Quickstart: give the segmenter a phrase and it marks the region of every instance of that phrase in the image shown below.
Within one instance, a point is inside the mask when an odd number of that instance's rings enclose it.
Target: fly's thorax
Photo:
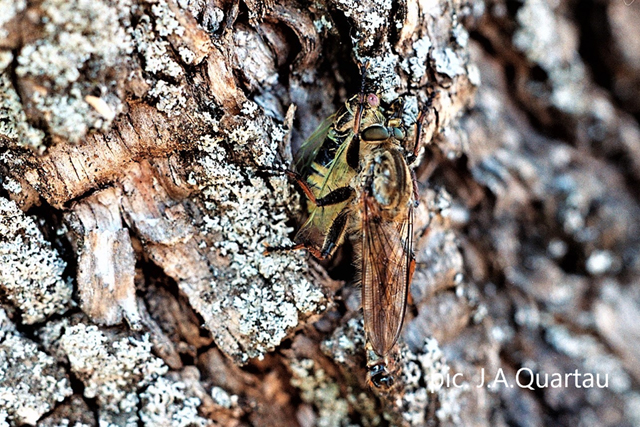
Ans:
[[[392,218],[405,212],[411,200],[413,188],[411,174],[403,154],[397,148],[381,146],[371,151],[366,160],[364,182],[365,192],[376,200],[382,213],[386,212],[386,216]]]

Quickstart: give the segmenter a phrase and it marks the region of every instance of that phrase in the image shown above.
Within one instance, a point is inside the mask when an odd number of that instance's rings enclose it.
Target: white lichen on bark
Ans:
[[[101,424],[106,425],[136,425],[139,419],[138,408],[140,401],[140,391],[151,384],[159,377],[167,372],[168,368],[161,359],[153,355],[148,335],[137,336],[127,334],[101,331],[97,326],[84,323],[71,325],[63,321],[59,328],[49,327],[43,332],[43,339],[48,345],[48,350],[69,361],[70,369],[84,385],[84,396],[88,398],[96,398],[99,409],[98,414]]]
[[[36,343],[24,337],[15,330],[4,309],[0,306],[0,424],[8,422],[12,425],[34,424],[46,413],[52,410],[56,404],[72,394],[71,388],[67,376],[54,358],[40,350]]]
[[[20,146],[29,147],[38,151],[43,151],[45,148],[42,144],[44,137],[44,132],[28,123],[22,102],[11,81],[7,68],[12,61],[14,57],[12,53],[8,51],[0,51],[0,135],[15,141]],[[0,10],[5,6],[0,4]]]
[[[208,139],[201,142],[203,173],[196,179],[201,187],[207,213],[205,230],[217,236],[213,248],[229,260],[227,280],[213,279],[210,287],[217,290],[212,296],[211,309],[216,317],[223,313],[229,313],[232,327],[240,335],[252,338],[243,344],[244,350],[240,360],[245,361],[253,357],[259,357],[280,343],[290,329],[297,325],[300,317],[305,317],[323,310],[326,305],[325,298],[322,291],[308,281],[303,254],[283,253],[264,254],[265,245],[275,246],[287,243],[286,235],[292,231],[286,224],[287,219],[286,207],[294,205],[295,198],[282,176],[270,179],[273,190],[269,189],[264,178],[255,176],[255,171],[238,167],[225,161],[226,153],[215,141]],[[231,145],[237,150],[243,150],[247,141],[253,142],[245,149],[251,149],[253,158],[267,166],[274,161],[279,140],[270,143],[263,133],[268,122],[258,126],[249,121],[252,125],[237,129],[236,133],[229,136]],[[209,325],[215,335],[218,326]],[[249,185],[243,185],[248,179]]]
[[[322,368],[315,366],[315,362],[310,359],[303,359],[301,360],[291,360],[290,369],[292,373],[291,384],[300,390],[300,396],[303,401],[315,405],[317,412],[317,419],[315,419],[315,425],[325,427],[338,427],[348,425],[349,402],[341,396],[339,384],[328,377],[326,373]]]
[[[402,416],[407,423],[412,426],[424,425],[427,421],[425,416],[429,401],[435,398],[434,393],[443,394],[450,392],[444,386],[444,379],[450,369],[436,339],[426,339],[422,346],[417,348],[417,352],[412,352],[405,348],[402,354],[402,377],[405,389],[402,405],[404,409]],[[441,408],[440,411],[447,411],[449,408]]]
[[[430,422],[431,413],[444,425],[467,425],[523,418],[533,426],[558,414],[575,425],[638,419],[638,336],[628,325],[638,324],[636,273],[637,202],[629,189],[640,174],[638,125],[601,87],[591,88],[588,55],[578,51],[586,24],[558,1],[486,2],[497,21],[478,24],[485,2],[417,0],[338,0],[313,2],[302,12],[283,2],[244,1],[236,17],[235,3],[210,1],[49,0],[0,2],[0,66],[0,159],[3,174],[0,192],[16,201],[23,210],[43,202],[60,211],[103,210],[91,203],[104,192],[121,192],[107,207],[109,222],[93,228],[88,214],[86,241],[77,240],[79,298],[100,287],[92,302],[108,311],[108,322],[88,304],[80,312],[35,329],[35,340],[84,384],[85,403],[79,391],[47,416],[50,425],[66,425],[60,410],[77,405],[105,425],[207,425],[225,407],[229,422],[264,424],[264,413],[295,415],[299,424],[338,425],[391,423],[417,426]],[[407,93],[414,116],[430,95],[435,95],[425,123],[426,162],[419,167],[421,203],[415,212],[415,253],[418,264],[411,287],[412,298],[397,360],[402,391],[380,398],[365,387],[365,335],[356,294],[350,285],[338,291],[337,309],[315,318],[328,306],[339,284],[322,290],[323,279],[311,278],[302,253],[263,254],[264,245],[290,244],[291,221],[299,212],[297,196],[285,179],[259,169],[291,161],[290,134],[295,102],[300,123],[293,140],[303,140],[336,103],[359,90],[357,71],[340,62],[352,53],[358,62],[370,61],[367,79],[386,101]],[[10,318],[0,317],[0,350],[11,366],[0,380],[25,371],[19,347],[47,356],[10,325],[16,323],[26,330],[69,305],[70,285],[63,280],[64,264],[27,216],[0,198],[0,224],[12,232],[0,236],[0,252],[15,261],[13,273],[0,276]],[[430,377],[460,371],[473,384],[478,369],[496,367],[501,355],[507,367],[537,363],[543,368],[565,370],[565,362],[612,375],[608,390],[563,389],[540,393],[431,386]],[[10,412],[0,405],[0,426],[35,420],[56,403],[33,390],[40,401],[10,387],[15,396]],[[595,3],[608,10],[607,19],[630,67],[637,39],[618,24],[633,25],[629,6]],[[137,306],[151,332],[151,340],[120,325],[110,328],[91,326],[89,321],[113,324],[137,317]],[[482,69],[483,85],[476,107],[461,117],[480,81],[472,53]],[[541,128],[559,135],[555,141],[531,128],[536,119],[558,124]],[[291,339],[264,362],[252,361],[277,347],[285,337]],[[639,73],[627,68],[623,80],[631,84]],[[483,45],[470,37],[462,22],[475,30]],[[124,280],[110,267],[120,259]],[[43,156],[29,156],[25,146],[41,152],[49,145]],[[44,269],[30,265],[45,253]],[[590,143],[610,156],[599,160]],[[478,287],[486,291],[487,303],[479,302]],[[305,354],[296,353],[296,345],[306,340]],[[265,409],[264,400],[287,403]],[[232,364],[225,355],[237,364],[252,363],[249,371]],[[448,191],[424,189],[436,182]],[[100,257],[104,249],[123,257]],[[114,291],[122,298],[101,298]],[[616,91],[634,93],[624,85]],[[64,373],[52,378],[62,384]]]
[[[148,386],[140,395],[141,404],[140,417],[141,422],[146,426],[171,427],[201,427],[213,425],[212,421],[203,417],[198,414],[198,408],[201,404],[201,400],[192,394],[185,383],[181,381],[175,381],[165,377],[160,377]]]
[[[43,321],[53,313],[60,313],[67,309],[71,300],[72,286],[63,276],[66,263],[59,256],[56,250],[52,248],[50,243],[44,239],[34,220],[22,212],[14,202],[0,197],[0,287],[9,301],[20,310],[23,322],[30,324]]]
[[[25,9],[27,4],[26,0],[0,0],[0,10],[3,12],[0,15],[0,40],[5,39],[9,34],[9,32],[3,28],[5,24],[15,18],[16,15],[21,12]]]
[[[111,2],[83,0],[66,1],[62,0],[45,0],[41,5],[43,28],[42,37],[22,47],[17,57],[18,66],[14,72],[26,82],[22,87],[23,102],[31,105],[47,124],[49,132],[72,142],[79,142],[90,129],[108,129],[114,117],[107,117],[94,109],[85,99],[87,95],[95,95],[95,91],[112,110],[119,111],[122,107],[115,81],[110,77],[124,56],[131,51],[131,41],[125,30],[126,19],[121,22],[120,17],[126,17],[128,9],[124,0],[114,8]]]

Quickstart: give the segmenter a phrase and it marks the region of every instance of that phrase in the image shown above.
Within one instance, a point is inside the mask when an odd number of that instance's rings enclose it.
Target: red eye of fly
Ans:
[[[368,94],[367,97],[367,103],[372,107],[378,107],[379,105],[379,98],[374,94]]]

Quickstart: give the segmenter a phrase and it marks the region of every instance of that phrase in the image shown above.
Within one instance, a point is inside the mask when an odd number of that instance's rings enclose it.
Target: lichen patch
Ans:
[[[66,265],[57,252],[43,237],[32,218],[24,214],[13,201],[0,198],[0,267],[0,287],[9,301],[21,311],[23,322],[30,324],[42,321],[52,314],[62,312],[69,306],[73,286],[62,276]]]

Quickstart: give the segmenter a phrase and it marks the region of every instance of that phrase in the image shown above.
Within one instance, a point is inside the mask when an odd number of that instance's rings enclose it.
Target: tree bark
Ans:
[[[631,426],[640,424],[640,239],[638,234],[640,167],[640,4],[625,0],[537,1],[324,0],[312,2],[273,0],[0,0],[0,421],[0,425],[223,425],[290,426],[407,425]],[[292,167],[292,155],[315,128],[361,88],[358,64],[369,63],[364,83],[387,103],[401,95],[416,109],[428,105],[417,174],[420,204],[415,213],[414,250],[417,262],[403,334],[388,363],[397,383],[387,391],[368,386],[364,331],[351,242],[321,264],[303,252],[264,253],[265,246],[287,245],[304,215],[305,200],[287,178],[264,170]]]

